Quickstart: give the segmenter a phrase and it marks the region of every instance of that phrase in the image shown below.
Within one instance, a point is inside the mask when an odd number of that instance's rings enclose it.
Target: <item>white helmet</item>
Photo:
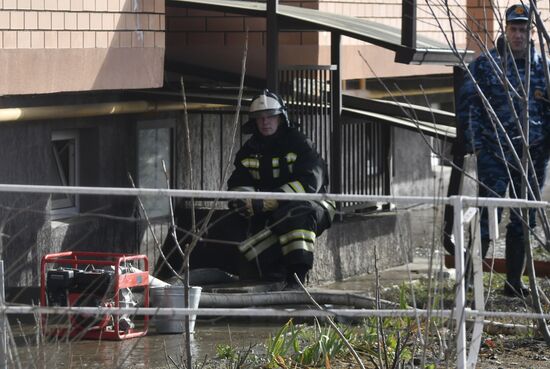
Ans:
[[[270,116],[281,115],[281,123],[288,127],[290,126],[286,106],[283,100],[280,96],[265,89],[262,93],[254,98],[249,108],[249,119],[243,127],[244,133],[253,133],[256,125],[255,118],[265,115]]]

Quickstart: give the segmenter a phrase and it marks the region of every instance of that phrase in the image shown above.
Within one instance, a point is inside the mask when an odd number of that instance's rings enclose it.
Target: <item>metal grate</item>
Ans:
[[[361,119],[342,119],[341,128],[335,127],[332,123],[330,108],[332,100],[330,85],[332,73],[336,66],[285,66],[280,69],[279,76],[280,85],[279,92],[288,105],[289,118],[300,125],[300,129],[316,144],[319,151],[329,166],[329,171],[336,165],[341,165],[341,183],[342,193],[351,194],[389,195],[391,174],[390,159],[391,129],[388,125]],[[330,138],[335,129],[341,129],[341,136],[340,148],[336,148],[341,154],[340,163],[331,163],[331,149]],[[355,204],[342,204],[347,207]]]
[[[342,193],[349,194],[389,195],[391,174],[390,157],[391,129],[388,125],[362,120],[342,120]],[[362,203],[361,208],[376,208],[379,204],[368,204]],[[355,208],[356,204],[347,203],[342,206]]]
[[[330,108],[332,101],[332,96],[330,90],[330,84],[332,72],[337,67],[333,66],[285,66],[280,68],[279,73],[279,92],[287,104],[289,117],[291,121],[299,125],[302,132],[308,136],[316,145],[318,150],[330,167],[330,140],[332,121],[330,112]]]

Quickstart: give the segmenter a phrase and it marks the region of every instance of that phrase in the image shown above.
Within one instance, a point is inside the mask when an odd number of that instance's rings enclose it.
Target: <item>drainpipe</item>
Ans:
[[[330,188],[330,192],[337,194],[342,193],[342,137],[341,119],[342,103],[342,97],[341,60],[341,34],[336,32],[331,32],[331,64],[337,66],[333,72],[331,78],[331,94],[332,98],[331,105],[331,113],[333,133],[331,143]],[[342,203],[338,203],[337,206],[340,207]]]
[[[278,89],[278,39],[279,31],[277,17],[278,0],[267,0],[267,20],[266,43],[266,72],[267,88],[271,91],[277,93]]]
[[[447,193],[448,197],[460,195],[464,163],[464,133],[462,128],[457,119],[455,113],[455,124],[457,135],[452,147],[453,165],[450,176]],[[455,246],[453,238],[453,231],[454,211],[452,205],[446,205],[444,210],[443,231],[443,245],[446,251],[451,255],[455,255]],[[458,102],[458,92],[463,83],[464,73],[460,67],[455,66],[453,69],[453,78],[454,98],[455,112]]]
[[[0,123],[52,119],[76,118],[126,114],[135,114],[153,112],[176,111],[185,109],[184,104],[179,102],[159,102],[159,103],[144,101],[127,101],[129,102],[108,103],[86,104],[58,106],[25,107],[19,108],[8,108],[0,109]],[[211,108],[221,108],[226,107],[229,105],[217,104],[206,104],[192,103],[187,105],[187,109],[191,110]]]
[[[402,7],[402,17],[401,40],[401,44],[412,49],[416,49],[416,0],[403,0]]]

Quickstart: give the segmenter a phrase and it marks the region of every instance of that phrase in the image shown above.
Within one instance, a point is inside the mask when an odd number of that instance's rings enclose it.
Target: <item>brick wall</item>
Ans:
[[[54,59],[64,53],[69,56],[67,62],[76,61],[75,70],[82,68],[98,72],[105,67],[105,63],[116,58],[117,62],[108,66],[114,70],[130,67],[119,64],[125,62],[122,54],[136,58],[133,63],[134,68],[139,68],[139,59],[153,61],[158,64],[155,68],[155,77],[140,81],[139,73],[129,74],[129,78],[137,78],[134,83],[119,77],[109,83],[107,79],[100,76],[92,81],[90,77],[80,78],[83,83],[75,83],[79,80],[68,83],[53,80],[43,81],[42,85],[29,86],[22,91],[20,87],[11,91],[18,93],[48,92],[84,89],[104,88],[154,87],[162,83],[162,71],[165,42],[165,9],[164,0],[0,0],[0,49],[4,50],[2,59],[11,58],[5,62],[10,64],[23,62],[23,65],[40,69],[32,59],[50,56]],[[0,68],[0,80],[15,87],[17,81],[9,81],[10,76],[2,74]],[[9,93],[4,86],[0,83],[0,92]],[[60,68],[72,67],[60,64]],[[77,61],[80,49],[80,61]],[[101,70],[105,76],[109,74]],[[121,49],[134,49],[130,51]]]
[[[507,7],[519,1],[513,1],[498,3],[499,6],[491,6],[494,1],[488,0],[467,0],[467,9],[468,14],[467,21],[468,26],[477,36],[481,40],[488,45],[492,47],[494,42],[501,33],[504,26],[504,15]],[[548,2],[538,2],[537,4],[543,20],[545,20],[545,27],[550,30],[550,10]],[[468,48],[476,51],[480,50],[479,41],[476,41],[472,35],[468,39]],[[536,44],[538,41],[538,37],[535,33],[534,38]]]
[[[159,0],[0,0],[0,46],[5,49],[54,48],[94,48],[117,47],[164,47],[164,1]]]
[[[265,37],[266,23],[265,18],[250,17],[229,13],[180,8],[167,8],[167,27],[174,45],[185,46],[190,46],[198,44],[210,44],[214,46],[243,46],[246,36],[248,30],[248,46],[253,47],[265,47]],[[280,34],[280,43],[284,45],[298,45],[317,44],[317,32],[285,32]],[[315,8],[317,1],[307,1],[289,0],[280,2],[280,4]]]

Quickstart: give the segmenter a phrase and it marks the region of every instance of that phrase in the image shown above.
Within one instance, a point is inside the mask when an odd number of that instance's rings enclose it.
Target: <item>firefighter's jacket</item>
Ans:
[[[327,191],[328,179],[326,164],[316,151],[312,142],[296,129],[281,125],[273,136],[263,137],[257,132],[248,140],[237,154],[235,161],[235,169],[228,182],[228,189],[234,191],[287,192],[292,193],[323,193]],[[250,231],[254,234],[239,245],[239,250],[248,261],[258,258],[258,263],[265,266],[283,257],[285,265],[299,264],[311,269],[313,262],[313,247],[318,236],[331,225],[335,208],[334,201],[279,201],[279,206],[276,210],[254,215]]]
[[[326,164],[315,149],[313,143],[295,128],[280,127],[281,132],[277,132],[273,137],[262,137],[258,134],[254,134],[244,145],[237,154],[234,164],[235,169],[228,181],[228,190],[235,191],[288,192],[293,193],[323,193],[327,192],[328,178]]]

